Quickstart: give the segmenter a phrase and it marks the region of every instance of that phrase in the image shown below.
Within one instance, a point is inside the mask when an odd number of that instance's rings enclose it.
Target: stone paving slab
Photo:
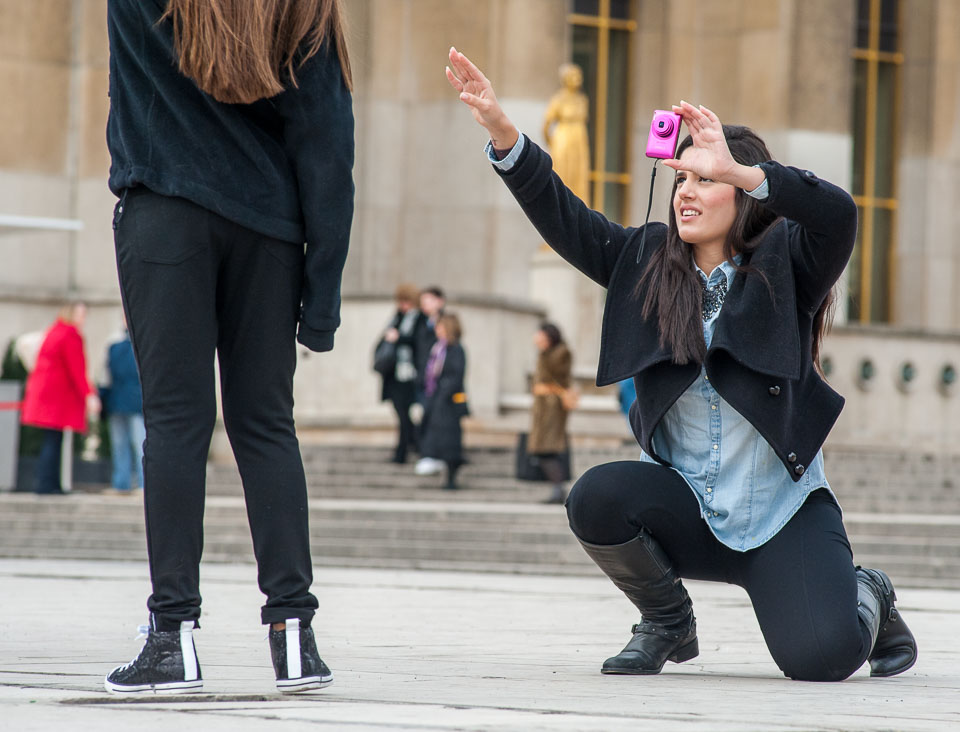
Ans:
[[[697,613],[701,655],[652,677],[603,677],[598,670],[603,659],[623,647],[635,618],[630,606],[605,578],[317,568],[315,589],[322,605],[315,626],[322,655],[334,671],[335,683],[325,691],[291,698],[275,694],[264,628],[258,624],[260,597],[253,566],[213,564],[203,566],[204,617],[195,637],[205,680],[205,694],[193,696],[117,698],[102,691],[102,674],[136,655],[135,626],[145,620],[146,566],[137,562],[0,560],[0,730],[103,730],[244,732],[248,730],[720,730],[960,730],[960,591],[904,589],[899,604],[920,642],[920,659],[913,670],[893,679],[870,679],[866,667],[846,682],[830,685],[785,680],[769,656],[743,590],[709,583],[688,583]]]

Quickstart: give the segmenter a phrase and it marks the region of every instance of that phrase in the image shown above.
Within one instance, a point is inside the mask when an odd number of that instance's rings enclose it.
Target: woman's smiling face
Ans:
[[[679,237],[685,242],[692,245],[722,246],[737,214],[736,203],[736,188],[730,184],[718,183],[681,169],[676,174],[677,185],[673,200],[673,204]],[[680,160],[689,152],[689,148],[681,155]]]

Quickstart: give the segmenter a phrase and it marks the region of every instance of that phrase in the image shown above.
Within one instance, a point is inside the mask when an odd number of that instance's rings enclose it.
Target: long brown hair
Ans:
[[[352,77],[345,39],[341,0],[170,0],[162,20],[172,18],[175,44],[181,72],[195,81],[200,88],[221,102],[246,104],[278,94],[284,90],[286,84],[297,86],[295,70],[320,50],[328,38],[339,59],[345,84],[352,90]]]
[[[650,319],[656,312],[661,347],[671,349],[674,363],[704,362],[706,347],[701,323],[702,289],[699,277],[692,262],[690,247],[679,236],[673,202],[677,185],[674,178],[670,201],[668,232],[665,244],[654,253],[635,290],[638,295],[646,288],[649,295],[643,303],[642,316]],[[748,254],[756,248],[765,233],[779,218],[738,187],[735,194],[736,215],[724,243],[723,256],[740,271],[754,273],[765,280],[763,273],[750,266],[746,260],[737,266],[732,260],[737,253]],[[745,126],[723,125],[723,132],[732,156],[740,164],[753,165],[773,159],[764,142],[754,131]],[[834,293],[832,288],[815,315],[813,325],[812,358],[816,369],[820,371],[819,358],[821,342],[832,320]],[[692,138],[688,136],[678,146],[676,157],[692,145]]]

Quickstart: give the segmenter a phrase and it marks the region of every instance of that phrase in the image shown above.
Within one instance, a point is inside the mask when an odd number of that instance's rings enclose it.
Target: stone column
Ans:
[[[960,208],[957,204],[960,199],[960,83],[960,50],[956,41],[960,30],[960,5],[950,0],[931,2],[908,0],[904,9],[903,40],[904,62],[902,74],[899,128],[901,143],[898,189],[899,203],[897,238],[895,318],[898,324],[932,330],[955,330],[960,327],[960,289],[956,285],[960,271]]]

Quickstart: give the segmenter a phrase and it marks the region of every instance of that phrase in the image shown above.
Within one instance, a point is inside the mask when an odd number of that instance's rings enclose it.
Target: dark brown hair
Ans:
[[[345,84],[352,90],[352,79],[344,32],[342,0],[170,0],[162,20],[172,18],[175,46],[179,59],[180,71],[195,81],[200,88],[221,102],[246,104],[278,94],[289,84],[296,87],[295,67],[299,67],[320,50],[325,41],[329,40],[339,59]]]
[[[557,345],[563,343],[563,338],[560,329],[554,324],[550,322],[543,322],[539,327],[539,331],[543,333],[547,338],[549,342],[549,347],[552,348]]]
[[[462,336],[462,328],[461,323],[457,315],[452,313],[446,313],[438,320],[437,325],[442,325],[444,329],[449,343],[459,343]]]
[[[674,178],[670,201],[668,230],[665,244],[652,255],[635,291],[639,295],[645,287],[649,293],[643,304],[642,316],[649,319],[656,314],[661,347],[671,349],[675,363],[703,362],[707,352],[701,323],[702,287],[692,259],[691,248],[679,236],[673,202],[677,186]],[[724,243],[723,256],[740,271],[754,273],[765,280],[764,274],[749,265],[749,255],[756,247],[765,233],[779,218],[738,187],[735,194],[736,215]],[[745,126],[723,125],[723,132],[733,158],[742,165],[754,165],[773,159],[764,142],[753,130]],[[814,316],[812,351],[813,362],[818,371],[821,341],[831,322],[834,294],[832,289]],[[676,157],[692,145],[692,138],[688,136],[678,146]],[[747,255],[740,265],[733,263],[733,257],[739,253]]]

